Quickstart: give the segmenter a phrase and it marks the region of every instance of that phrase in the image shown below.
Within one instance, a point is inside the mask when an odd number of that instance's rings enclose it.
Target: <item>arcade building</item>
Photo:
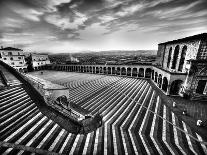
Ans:
[[[59,70],[71,72],[84,72],[94,74],[100,74],[115,75],[132,77],[137,78],[145,78],[150,80],[167,95],[177,95],[194,100],[207,100],[207,33],[202,33],[204,34],[200,34],[179,39],[166,42],[158,44],[157,59],[155,63],[149,64],[125,65],[73,65],[55,64],[51,65],[51,69],[55,70]]]

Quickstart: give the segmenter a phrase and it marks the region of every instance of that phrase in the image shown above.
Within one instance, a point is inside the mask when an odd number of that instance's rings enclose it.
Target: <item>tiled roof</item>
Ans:
[[[195,40],[206,39],[207,41],[207,33],[204,33],[196,35],[183,38],[175,40],[165,42],[158,44],[160,45],[164,44],[177,43],[186,41]]]
[[[0,50],[5,50],[18,51],[23,51],[23,50],[16,48],[10,47],[6,47],[1,49]]]

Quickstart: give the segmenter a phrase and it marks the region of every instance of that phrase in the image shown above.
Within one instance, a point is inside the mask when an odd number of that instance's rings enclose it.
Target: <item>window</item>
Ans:
[[[21,57],[18,57],[18,59],[21,59]]]
[[[7,60],[7,58],[4,58],[4,60]]]
[[[1,53],[0,54],[0,58],[2,58]]]
[[[178,57],[179,51],[179,46],[178,44],[175,48],[173,58],[171,69],[175,69],[176,67]]]
[[[19,62],[19,64],[23,64],[23,62]]]
[[[12,52],[8,52],[8,55],[12,55]]]
[[[196,91],[196,93],[203,94],[204,92],[205,87],[207,82],[207,80],[199,80],[198,83]]]
[[[10,60],[13,60],[13,57],[11,57]]]
[[[14,65],[14,62],[12,62],[11,65]]]
[[[182,50],[180,61],[178,71],[182,71],[185,58],[187,49],[187,46],[184,46]]]
[[[207,41],[202,41],[200,47],[198,54],[198,59],[207,59]]]
[[[170,64],[172,51],[172,46],[169,51],[168,59],[167,63],[167,67],[168,69]]]

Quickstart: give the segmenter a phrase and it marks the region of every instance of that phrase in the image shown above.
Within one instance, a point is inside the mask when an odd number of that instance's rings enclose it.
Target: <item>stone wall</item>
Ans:
[[[183,73],[187,72],[186,66],[187,62],[187,60],[194,59],[192,60],[196,60],[197,55],[200,43],[200,41],[199,40],[195,40],[193,41],[189,41],[178,43],[176,43],[166,44],[165,53],[163,59],[164,57],[163,64],[163,69],[167,70],[171,72],[183,72]],[[184,46],[187,46],[187,49],[182,71],[178,71],[178,68],[180,61],[182,50]],[[172,61],[173,61],[173,57],[175,49],[175,48],[178,44],[179,48],[179,52],[177,61],[175,69],[171,69]],[[169,54],[169,53],[171,46],[172,48],[172,50],[170,64],[168,69],[167,65]]]

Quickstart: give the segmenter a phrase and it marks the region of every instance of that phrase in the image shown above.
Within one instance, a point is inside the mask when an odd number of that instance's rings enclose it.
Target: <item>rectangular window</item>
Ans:
[[[18,59],[21,59],[21,57],[18,57]]]
[[[206,84],[207,80],[199,80],[198,83],[196,91],[196,93],[203,94],[204,92],[204,91]]]
[[[11,57],[10,60],[13,60],[13,57]]]
[[[12,52],[8,52],[8,55],[12,55]]]
[[[23,64],[23,62],[19,62],[19,64]]]
[[[14,65],[14,62],[12,62],[11,65]]]

